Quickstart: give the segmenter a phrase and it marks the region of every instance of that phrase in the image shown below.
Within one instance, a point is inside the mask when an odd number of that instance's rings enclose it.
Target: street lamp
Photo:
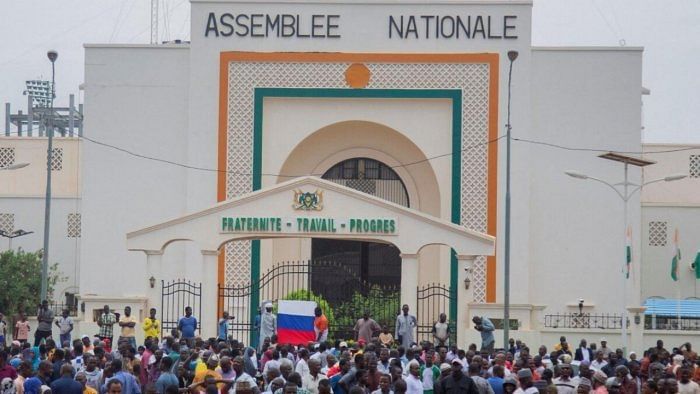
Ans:
[[[507,107],[506,142],[506,182],[505,205],[504,254],[504,316],[503,323],[504,347],[507,348],[509,339],[510,299],[510,232],[511,202],[511,184],[510,180],[511,156],[511,131],[512,127],[510,118],[511,116],[511,87],[513,63],[518,58],[518,51],[512,50],[507,53],[509,61],[508,86]]]
[[[48,50],[47,56],[51,63],[52,69],[52,78],[50,104],[50,108],[49,115],[46,120],[47,124],[48,145],[47,152],[47,175],[45,203],[44,237],[42,258],[41,281],[41,289],[40,300],[46,300],[47,294],[48,267],[49,255],[49,242],[50,220],[51,198],[51,179],[52,165],[53,123],[54,112],[53,111],[55,95],[55,62],[58,56],[58,52],[54,50]]]
[[[0,230],[0,236],[7,238],[8,238],[8,250],[12,250],[12,240],[15,238],[31,234],[34,232],[32,231],[27,231],[20,229],[9,233],[3,230]]]
[[[614,185],[598,178],[594,177],[575,171],[565,171],[565,174],[571,177],[582,180],[592,180],[604,184],[610,188],[622,199],[624,208],[624,231],[627,232],[628,222],[628,203],[632,196],[643,187],[652,183],[676,181],[688,177],[684,174],[676,174],[648,181],[638,185],[629,182],[628,171],[629,164],[639,167],[655,164],[655,162],[611,152],[597,156],[604,159],[620,162],[624,164],[624,178],[622,191],[618,190],[617,186],[621,184]],[[621,330],[622,348],[625,353],[627,350],[627,311],[626,307],[627,279],[624,269],[621,276],[623,289],[622,304]],[[623,260],[625,265],[627,261],[626,250]],[[630,190],[629,186],[637,186]]]
[[[25,162],[24,162],[22,163],[18,163],[9,165],[4,167],[0,167],[0,170],[14,170],[23,168],[28,166],[30,164]]]

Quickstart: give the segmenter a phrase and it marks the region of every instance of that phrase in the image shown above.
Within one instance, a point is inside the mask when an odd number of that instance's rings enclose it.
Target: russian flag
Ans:
[[[284,344],[304,344],[315,341],[314,322],[315,317],[314,312],[317,304],[313,301],[296,301],[280,300],[278,304],[278,315],[277,328],[278,342]]]

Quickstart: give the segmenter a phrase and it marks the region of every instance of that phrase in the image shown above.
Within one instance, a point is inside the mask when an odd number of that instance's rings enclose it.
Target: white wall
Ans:
[[[182,215],[186,210],[185,169],[176,166],[137,158],[116,150],[86,142],[84,150],[83,231],[84,240],[81,257],[84,267],[80,285],[82,295],[97,294],[105,296],[145,295],[148,282],[146,272],[146,257],[141,253],[131,253],[126,250],[125,232],[171,217]],[[148,156],[165,159],[180,163],[189,162],[186,154],[188,115],[188,51],[186,46],[130,47],[113,47],[106,46],[86,46],[85,67],[85,136]],[[174,255],[175,259],[164,258],[164,266],[182,270],[182,253]]]
[[[649,297],[662,297],[670,299],[698,297],[700,293],[698,289],[700,280],[695,278],[695,273],[688,268],[700,250],[700,206],[644,205],[642,209],[642,231],[641,235],[642,251],[642,302]],[[649,240],[649,225],[650,221],[661,221],[667,223],[667,237],[665,246],[651,246]],[[675,228],[679,233],[679,247],[681,251],[681,261],[679,269],[679,280],[675,283],[671,278],[671,261],[673,254],[673,240]]]
[[[538,145],[530,145],[528,162],[516,162],[515,166],[527,165],[530,169],[529,230],[529,252],[531,299],[520,301],[547,305],[550,313],[573,311],[578,299],[583,298],[593,313],[621,311],[622,306],[622,269],[624,258],[623,201],[611,190],[600,183],[575,179],[565,175],[564,170],[575,170],[615,183],[623,181],[623,166],[619,163],[601,159],[594,152],[570,151]],[[634,48],[611,50],[561,50],[533,49],[532,85],[532,139],[570,147],[607,149],[623,151],[640,151],[641,105],[641,73],[642,51]],[[639,195],[630,200],[629,216],[634,232],[634,255],[639,256]],[[627,304],[632,305],[639,302],[629,280]],[[639,183],[640,170],[634,167],[630,171],[630,182]],[[517,217],[525,212],[514,212]],[[524,143],[514,142],[517,147]]]

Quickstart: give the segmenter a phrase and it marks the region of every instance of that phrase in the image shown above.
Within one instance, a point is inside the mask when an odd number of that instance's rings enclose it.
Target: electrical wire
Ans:
[[[673,149],[654,151],[623,151],[612,149],[586,148],[580,147],[572,147],[546,142],[512,137],[513,142],[514,141],[527,143],[536,145],[540,145],[564,150],[571,151],[582,151],[604,153],[610,152],[614,153],[625,154],[646,155],[653,154],[668,153],[700,149],[700,146],[679,148]]]
[[[177,166],[188,169],[202,171],[231,174],[242,176],[252,176],[252,173],[245,173],[201,167],[177,162],[171,160],[153,157],[142,154],[120,147],[110,144],[98,141],[83,135],[81,138],[91,143],[116,150],[138,158],[154,161]],[[415,161],[388,167],[393,169],[398,168],[404,168],[441,158],[452,156],[454,153],[446,153]],[[293,178],[305,176],[320,176],[324,174],[284,174],[262,173],[261,176],[280,177]],[[471,145],[460,150],[460,153],[496,142],[506,136],[501,136],[485,142]]]

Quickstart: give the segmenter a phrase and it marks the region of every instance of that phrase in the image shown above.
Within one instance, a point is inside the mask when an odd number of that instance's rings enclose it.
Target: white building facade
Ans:
[[[318,251],[311,236],[228,242],[218,250],[216,281],[205,275],[201,250],[194,242],[175,242],[163,246],[158,277],[150,270],[143,253],[128,250],[125,234],[304,176],[323,177],[359,190],[371,183],[371,195],[496,238],[495,256],[480,256],[470,263],[470,291],[458,293],[468,305],[457,311],[464,321],[477,314],[502,319],[503,305],[506,157],[505,127],[510,101],[512,132],[511,317],[516,323],[510,335],[534,343],[554,343],[564,331],[596,343],[604,335],[613,347],[621,344],[620,330],[555,327],[551,315],[579,313],[579,299],[583,299],[583,313],[618,314],[624,309],[641,307],[648,296],[668,294],[647,286],[645,260],[636,258],[624,296],[620,271],[624,261],[624,206],[607,188],[567,177],[564,171],[573,169],[606,179],[622,179],[622,167],[581,148],[641,153],[642,48],[543,48],[530,46],[531,3],[526,1],[476,2],[410,2],[222,1],[192,1],[191,43],[154,45],[87,44],[85,59],[85,133],[100,144],[84,141],[82,156],[82,244],[80,251],[79,293],[86,317],[106,303],[118,310],[129,304],[142,319],[148,306],[160,307],[159,282],[184,277],[207,286],[246,286],[279,262],[313,259]],[[445,245],[429,245],[417,257],[417,287],[436,282],[454,291],[465,286],[455,273],[462,270]],[[643,209],[638,194],[630,200],[628,218],[633,230],[633,256],[646,255],[647,217],[655,208],[645,189]],[[397,181],[403,189],[401,198],[383,192]],[[375,164],[381,171],[393,170],[387,179],[368,175]],[[477,340],[478,332],[459,332],[460,343]],[[509,51],[517,51],[509,89]],[[363,176],[336,180],[339,169]],[[643,173],[634,169],[629,181],[640,184]],[[152,159],[139,158],[104,145],[111,145]],[[629,339],[641,349],[641,335]],[[648,169],[664,172],[659,164]]]

